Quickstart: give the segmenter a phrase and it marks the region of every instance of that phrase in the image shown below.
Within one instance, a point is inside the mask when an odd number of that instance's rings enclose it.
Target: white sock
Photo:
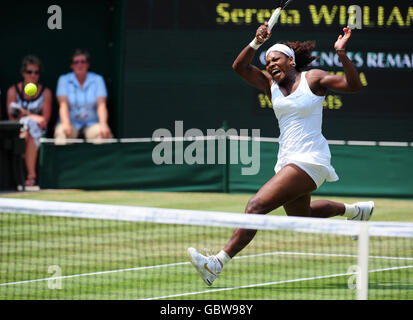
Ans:
[[[356,216],[359,212],[358,206],[357,208],[354,204],[349,205],[344,203],[345,207],[345,211],[343,215],[344,216],[351,219],[352,218]]]
[[[216,256],[220,262],[221,262],[223,266],[224,265],[231,260],[231,257],[223,250],[221,250]]]

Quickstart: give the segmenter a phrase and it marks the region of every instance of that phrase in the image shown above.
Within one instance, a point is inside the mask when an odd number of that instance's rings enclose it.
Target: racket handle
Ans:
[[[279,6],[273,13],[268,22],[268,31],[271,31],[278,19],[281,13],[282,10]]]

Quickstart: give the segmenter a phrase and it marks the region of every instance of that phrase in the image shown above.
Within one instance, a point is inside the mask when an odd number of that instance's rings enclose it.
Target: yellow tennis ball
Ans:
[[[25,93],[29,96],[34,96],[37,92],[37,86],[33,83],[31,82],[27,84],[26,85],[24,88]]]

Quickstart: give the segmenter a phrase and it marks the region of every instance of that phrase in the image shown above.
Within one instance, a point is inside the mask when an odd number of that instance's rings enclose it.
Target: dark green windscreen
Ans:
[[[206,134],[206,129],[220,127],[225,119],[231,128],[261,129],[261,136],[279,136],[278,125],[268,100],[259,92],[242,81],[233,71],[231,67],[236,56],[252,39],[258,26],[269,17],[277,1],[259,0],[255,1],[171,0],[148,0],[144,1],[127,1],[124,62],[124,109],[122,117],[124,137],[150,137],[157,128],[167,128],[173,133],[175,120],[184,120],[184,129],[199,128]],[[349,55],[359,71],[363,85],[362,91],[356,94],[328,93],[324,107],[323,132],[327,139],[409,141],[413,138],[413,117],[411,81],[413,77],[413,53],[411,44],[413,27],[413,2],[405,0],[396,2],[366,0],[359,3],[362,29],[355,29],[347,48]],[[272,38],[258,50],[253,64],[264,69],[260,57],[274,42],[294,40],[316,40],[317,44],[314,54],[320,57],[311,68],[318,68],[335,73],[343,71],[334,50],[334,43],[348,21],[348,9],[355,1],[304,1],[296,0],[291,3],[274,29]]]

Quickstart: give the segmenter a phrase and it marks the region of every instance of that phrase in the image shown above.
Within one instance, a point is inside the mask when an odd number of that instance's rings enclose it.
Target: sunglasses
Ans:
[[[39,70],[25,70],[25,73],[30,74],[36,74],[36,75],[40,74]]]
[[[74,64],[86,64],[87,62],[87,60],[75,60],[71,63]]]

